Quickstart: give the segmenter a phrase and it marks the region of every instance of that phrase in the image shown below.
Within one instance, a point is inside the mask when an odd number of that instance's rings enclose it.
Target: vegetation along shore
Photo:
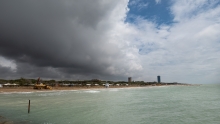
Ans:
[[[48,91],[48,89],[46,88],[33,88],[36,87],[36,84],[40,84],[37,86],[48,86],[52,88],[49,90],[71,90],[90,89],[109,88],[118,88],[137,87],[143,87],[156,86],[160,86],[179,85],[188,86],[191,84],[179,83],[175,82],[169,83],[159,82],[154,82],[134,81],[129,82],[123,81],[104,81],[96,79],[80,81],[79,80],[75,81],[70,81],[66,80],[64,81],[48,80],[44,80],[44,81],[39,78],[40,79],[31,79],[19,78],[21,79],[9,80],[0,79],[0,93],[5,92],[26,92],[43,91]]]

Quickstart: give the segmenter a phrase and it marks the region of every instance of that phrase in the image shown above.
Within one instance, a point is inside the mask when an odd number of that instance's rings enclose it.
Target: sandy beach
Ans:
[[[53,89],[52,90],[46,89],[37,90],[39,89],[33,89],[33,87],[8,87],[0,88],[0,93],[11,92],[42,92],[53,91],[68,90],[66,91],[71,90],[82,90],[97,89],[106,89],[105,87],[97,86],[93,87],[53,87]],[[111,87],[108,88],[130,88],[141,87],[139,86],[113,86]],[[144,87],[148,87],[150,86],[146,86]]]
[[[33,89],[33,87],[1,87],[0,89],[0,93],[11,92],[45,92],[65,90],[88,90],[93,89],[91,90],[98,89],[107,89],[103,86],[87,86],[89,87],[84,86],[82,87],[53,87],[52,90],[46,89]],[[170,86],[199,86],[197,85],[193,85],[189,84],[187,85],[161,85],[157,86],[153,85],[153,86],[152,85],[140,86],[136,85],[128,86],[112,86],[108,87],[111,89],[112,88],[139,88],[150,87]]]

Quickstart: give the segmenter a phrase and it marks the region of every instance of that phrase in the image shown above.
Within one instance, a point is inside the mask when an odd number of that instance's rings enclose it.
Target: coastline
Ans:
[[[93,90],[108,89],[112,89],[129,88],[139,88],[156,87],[173,86],[194,86],[192,85],[166,85],[154,86],[148,85],[150,86],[112,86],[108,88],[103,87],[99,86],[91,87],[53,87],[53,89],[52,90],[44,89],[39,90],[37,89],[33,89],[33,87],[6,87],[0,88],[0,94],[3,93],[14,93],[19,92],[17,93],[28,92],[49,92],[53,91],[51,92],[58,91],[63,91],[80,90]]]
[[[44,92],[63,91],[79,90],[94,90],[107,89],[104,87],[53,87],[53,89],[52,90],[46,89],[37,90],[39,89],[33,89],[33,87],[10,87],[10,88],[8,87],[6,88],[0,88],[0,94],[3,93],[9,93],[24,92]],[[140,86],[130,86],[126,87],[120,86],[122,87],[118,86],[120,87],[109,87],[108,89],[113,89],[122,88],[136,88]],[[149,86],[144,86],[147,87],[151,87]]]

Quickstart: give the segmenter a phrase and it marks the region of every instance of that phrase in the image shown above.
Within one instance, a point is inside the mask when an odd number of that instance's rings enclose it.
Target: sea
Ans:
[[[158,86],[134,88],[117,88],[95,89],[80,90],[60,91],[36,92],[24,92],[20,93],[16,92],[8,93],[0,93],[0,124],[6,123],[9,124],[220,124],[220,84],[208,84],[206,85],[184,86]],[[30,113],[28,113],[28,109],[29,99],[30,101]]]

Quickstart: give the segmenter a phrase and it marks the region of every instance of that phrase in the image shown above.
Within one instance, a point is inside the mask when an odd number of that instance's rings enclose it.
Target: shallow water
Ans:
[[[42,92],[8,93],[0,93],[0,116],[5,117],[4,119],[0,117],[0,122],[5,121],[5,118],[19,124],[62,124],[112,124],[116,123],[121,124],[152,124],[173,124],[180,124],[191,123],[195,124],[208,123],[216,124],[220,123],[220,85],[203,85],[199,86],[171,86],[153,87],[122,89],[115,89],[83,90]],[[31,110],[28,115],[28,100],[31,99]]]

